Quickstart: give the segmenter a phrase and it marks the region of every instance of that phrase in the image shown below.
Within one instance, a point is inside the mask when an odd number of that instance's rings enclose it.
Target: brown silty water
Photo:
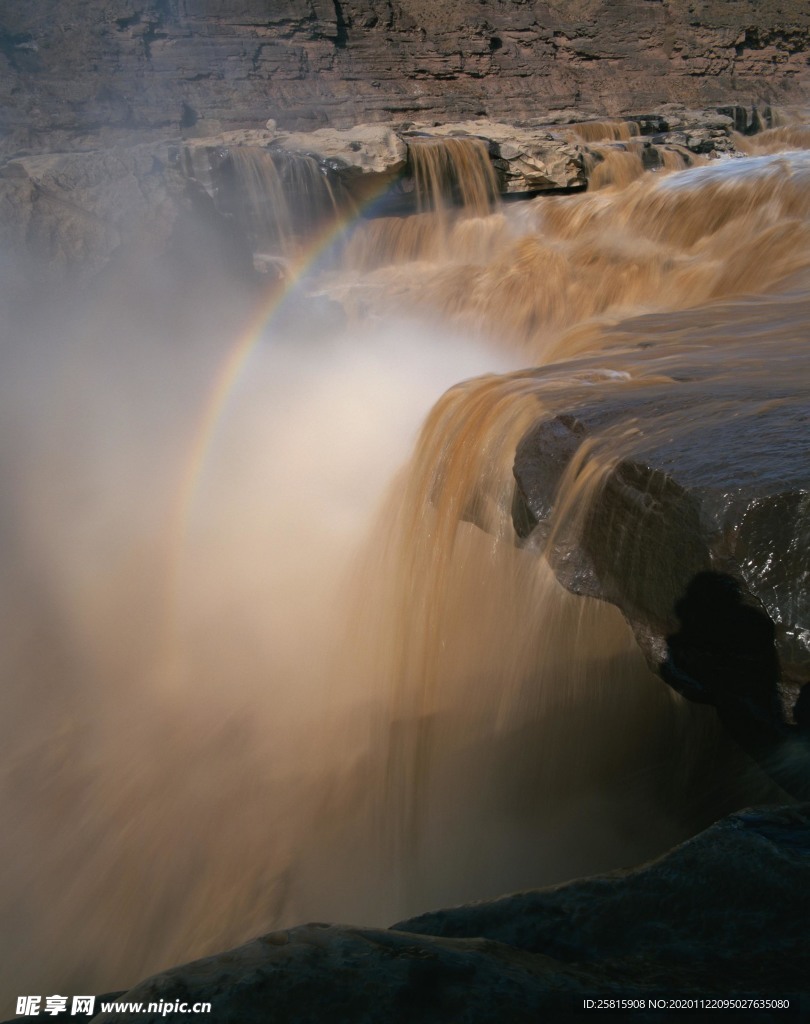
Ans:
[[[135,378],[165,371],[165,339],[125,323],[114,304],[104,322],[96,309],[61,369],[31,369],[44,419],[17,397],[13,410],[25,457],[6,452],[18,486],[7,528],[20,553],[15,593],[6,592],[6,771],[0,783],[6,821],[3,916],[18,922],[3,942],[4,991],[102,991],[126,986],[151,971],[233,945],[263,931],[316,919],[384,925],[420,911],[636,863],[659,853],[731,809],[782,795],[722,732],[711,709],[687,704],[650,673],[618,610],[563,590],[543,556],[543,542],[517,545],[511,518],[515,445],[537,419],[565,408],[573,395],[635,389],[672,377],[694,352],[710,353],[719,380],[769,350],[788,354],[806,329],[810,310],[810,153],[776,153],[645,175],[584,193],[501,207],[478,143],[413,141],[412,157],[424,202],[421,213],[358,225],[339,266],[305,284],[343,305],[348,326],[317,338],[271,323],[210,443],[184,527],[182,559],[166,543],[176,532],[177,484],[229,321],[205,324],[171,351],[182,386],[142,405]],[[553,530],[573,530],[612,464],[641,442],[630,423],[580,451],[557,501]],[[161,604],[168,567],[177,578],[173,658],[166,661]],[[699,445],[703,426],[724,412],[709,383],[689,426]],[[73,445],[62,460],[45,454],[58,425],[69,423]],[[783,137],[764,132],[755,145],[768,149]],[[779,358],[774,372],[790,376],[790,358]]]

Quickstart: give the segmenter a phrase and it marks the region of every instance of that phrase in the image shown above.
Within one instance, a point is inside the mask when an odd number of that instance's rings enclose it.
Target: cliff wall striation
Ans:
[[[810,8],[801,0],[754,2],[750,0],[481,0],[141,0],[34,0],[0,7],[0,131],[21,146],[32,145],[41,132],[97,132],[100,128],[214,131],[276,119],[282,128],[340,127],[367,121],[485,118],[513,121],[551,111],[577,110],[613,116],[674,101],[702,107],[730,101],[799,102],[810,96]]]

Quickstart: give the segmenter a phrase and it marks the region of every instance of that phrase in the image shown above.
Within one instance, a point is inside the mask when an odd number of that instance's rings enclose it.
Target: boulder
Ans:
[[[617,345],[635,343],[637,351],[600,360],[602,371],[613,375],[609,385],[556,391],[554,413],[541,419],[518,445],[514,470],[517,483],[514,517],[518,534],[548,537],[548,556],[560,580],[573,591],[609,601],[621,608],[652,668],[686,697],[714,704],[735,736],[765,761],[774,759],[779,782],[796,792],[807,792],[810,770],[805,741],[791,751],[790,765],[783,764],[784,745],[800,730],[795,711],[801,688],[810,682],[810,436],[810,356],[795,332],[810,316],[807,298],[799,292],[733,304],[715,312],[703,310],[639,318],[607,331]],[[571,476],[589,449],[599,484],[577,498],[575,515],[558,514],[577,482]],[[659,352],[656,331],[692,338],[692,344]],[[776,300],[784,317],[781,327],[773,321]]]
[[[301,152],[315,154],[319,160],[329,162],[345,177],[370,174],[389,176],[393,177],[403,172],[407,162],[407,145],[390,124],[361,124],[344,130],[324,128],[309,132],[280,132],[275,135],[273,143],[289,152]]]

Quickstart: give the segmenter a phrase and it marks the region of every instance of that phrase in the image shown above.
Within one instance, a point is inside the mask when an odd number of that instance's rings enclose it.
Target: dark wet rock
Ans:
[[[568,963],[599,965],[617,980],[625,977],[629,991],[643,991],[656,978],[661,986],[681,991],[706,984],[707,990],[806,991],[810,952],[807,943],[807,921],[810,910],[810,819],[807,806],[743,811],[723,820],[652,863],[625,873],[621,872],[421,916],[394,926],[402,930],[447,937],[479,936]]]
[[[392,1020],[417,1024],[537,1021],[543,1013],[563,1021],[591,995],[637,998],[661,996],[790,998],[792,1008],[808,1010],[810,963],[806,934],[810,903],[810,820],[805,806],[743,811],[723,820],[649,865],[426,915],[397,924],[392,930],[313,924],[266,935],[238,948],[164,972],[137,985],[120,997],[120,1001],[160,1004],[210,1002],[217,1024],[281,1021],[318,1024],[325,1019],[354,1024]],[[151,1024],[165,1018],[159,1012],[120,1011],[97,1015],[97,1024]],[[777,1014],[747,1012],[746,1020],[778,1020]],[[170,1019],[188,1024],[200,1014],[174,1012]],[[658,1019],[644,1013],[634,1013],[632,1020]]]
[[[549,534],[561,483],[578,453],[588,444],[604,467],[601,483],[586,499],[580,515],[554,529],[549,557],[560,580],[573,591],[613,602],[624,612],[649,662],[671,685],[692,699],[714,704],[735,735],[759,756],[770,757],[782,740],[793,744],[797,730],[793,712],[801,686],[810,680],[810,455],[810,368],[806,348],[787,333],[765,353],[745,345],[687,349],[666,363],[667,377],[656,376],[655,330],[704,330],[700,339],[709,347],[713,339],[704,314],[671,314],[667,327],[659,317],[640,318],[616,329],[616,338],[647,345],[632,357],[635,378],[598,389],[573,389],[558,405],[558,415],[542,419],[520,443],[516,457],[515,525],[520,534]],[[716,333],[754,337],[761,319],[763,331],[773,330],[766,298],[741,307]],[[797,792],[808,786],[806,750],[795,779],[788,770],[779,780]],[[801,323],[805,300],[794,297],[791,309]],[[736,371],[727,374],[723,360],[730,360]]]

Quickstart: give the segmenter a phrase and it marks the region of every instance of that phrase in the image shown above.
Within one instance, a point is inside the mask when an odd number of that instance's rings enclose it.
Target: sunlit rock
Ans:
[[[389,125],[361,124],[348,129],[320,129],[310,132],[279,132],[274,139],[274,143],[288,151],[315,153],[321,160],[334,161],[342,173],[396,175],[404,170],[407,159],[407,147],[401,137]]]

